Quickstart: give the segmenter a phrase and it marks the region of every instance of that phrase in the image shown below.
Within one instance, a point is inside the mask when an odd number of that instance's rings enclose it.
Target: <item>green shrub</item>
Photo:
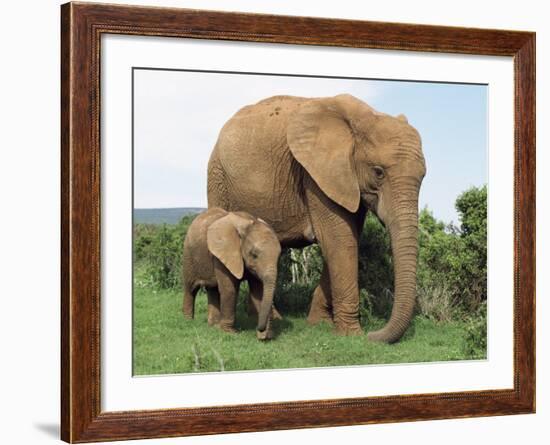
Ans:
[[[161,288],[169,288],[178,287],[181,283],[181,262],[183,241],[175,230],[164,223],[156,233],[150,248],[148,262],[149,266],[147,270],[151,276],[153,281]]]
[[[139,263],[143,261],[147,257],[148,251],[151,245],[157,226],[149,224],[134,224],[134,231],[133,235],[134,239],[134,262]]]
[[[373,296],[368,293],[365,289],[360,289],[360,302],[359,311],[360,321],[362,326],[368,326],[372,325],[372,322],[377,319],[374,313]]]
[[[359,256],[358,275],[359,287],[364,290],[369,299],[369,303],[373,316],[385,318],[389,317],[393,304],[393,271],[390,241],[389,235],[377,218],[373,215],[369,213],[365,221],[359,244]]]
[[[190,215],[182,218],[178,224],[174,225],[162,224],[163,225],[136,224],[134,230],[134,268],[139,266],[142,271],[143,278],[140,282],[149,283],[152,287],[165,288],[181,288],[182,261],[183,242],[189,226],[196,215]]]
[[[278,285],[274,299],[274,304],[281,314],[285,314],[301,316],[307,316],[315,285],[307,284],[296,284],[289,283]]]
[[[487,224],[486,220],[487,190],[486,186],[479,188],[472,188],[460,195],[455,203],[461,222],[461,226],[446,225],[436,220],[428,209],[423,209],[419,216],[419,243],[418,274],[417,282],[419,291],[419,300],[423,299],[422,303],[429,303],[430,297],[426,298],[426,292],[435,292],[440,295],[440,306],[451,306],[459,313],[470,314],[476,312],[482,302],[487,300]],[[431,306],[437,305],[432,296]]]
[[[487,354],[487,307],[486,303],[481,303],[477,312],[477,313],[467,319],[466,332],[463,349],[467,358],[480,359],[486,358]]]

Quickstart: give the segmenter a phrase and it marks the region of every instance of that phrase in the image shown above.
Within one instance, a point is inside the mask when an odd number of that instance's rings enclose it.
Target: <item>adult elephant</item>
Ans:
[[[383,328],[368,334],[370,341],[394,342],[400,339],[410,323],[415,304],[419,189],[426,170],[419,133],[402,116],[394,117],[378,112],[353,96],[345,94],[326,98],[309,98],[286,96],[274,96],[239,110],[222,128],[208,165],[208,205],[232,211],[243,210],[263,219],[272,226],[283,246],[298,247],[318,242],[325,260],[320,282],[313,295],[308,321],[332,320],[338,332],[346,334],[362,334],[359,322],[358,243],[367,211],[373,211],[390,232],[395,278],[394,303],[390,319]]]

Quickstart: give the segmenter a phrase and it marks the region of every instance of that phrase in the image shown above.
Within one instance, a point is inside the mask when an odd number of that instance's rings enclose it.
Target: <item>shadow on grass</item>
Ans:
[[[257,316],[253,315],[249,316],[247,313],[242,310],[238,310],[236,316],[236,327],[241,331],[255,331],[257,324]],[[273,320],[272,325],[273,335],[273,339],[275,339],[282,333],[292,330],[293,326],[292,321],[287,318],[283,316],[283,320]]]
[[[272,328],[274,337],[275,340],[280,334],[293,330],[293,322],[287,318],[283,318],[282,320],[275,320],[274,319]]]

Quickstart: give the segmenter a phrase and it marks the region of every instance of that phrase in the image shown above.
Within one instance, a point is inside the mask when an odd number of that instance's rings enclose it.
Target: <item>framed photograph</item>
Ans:
[[[61,7],[62,116],[61,437],[70,443],[529,413],[535,412],[535,33],[525,32],[69,2]]]

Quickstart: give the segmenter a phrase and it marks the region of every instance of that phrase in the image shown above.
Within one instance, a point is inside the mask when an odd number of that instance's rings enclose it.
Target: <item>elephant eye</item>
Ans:
[[[384,175],[384,170],[382,167],[376,166],[374,167],[373,168],[374,173],[376,177],[376,178],[380,180],[384,178],[385,174]]]
[[[258,252],[255,250],[251,250],[250,252],[250,256],[255,259],[259,258],[258,257]]]

